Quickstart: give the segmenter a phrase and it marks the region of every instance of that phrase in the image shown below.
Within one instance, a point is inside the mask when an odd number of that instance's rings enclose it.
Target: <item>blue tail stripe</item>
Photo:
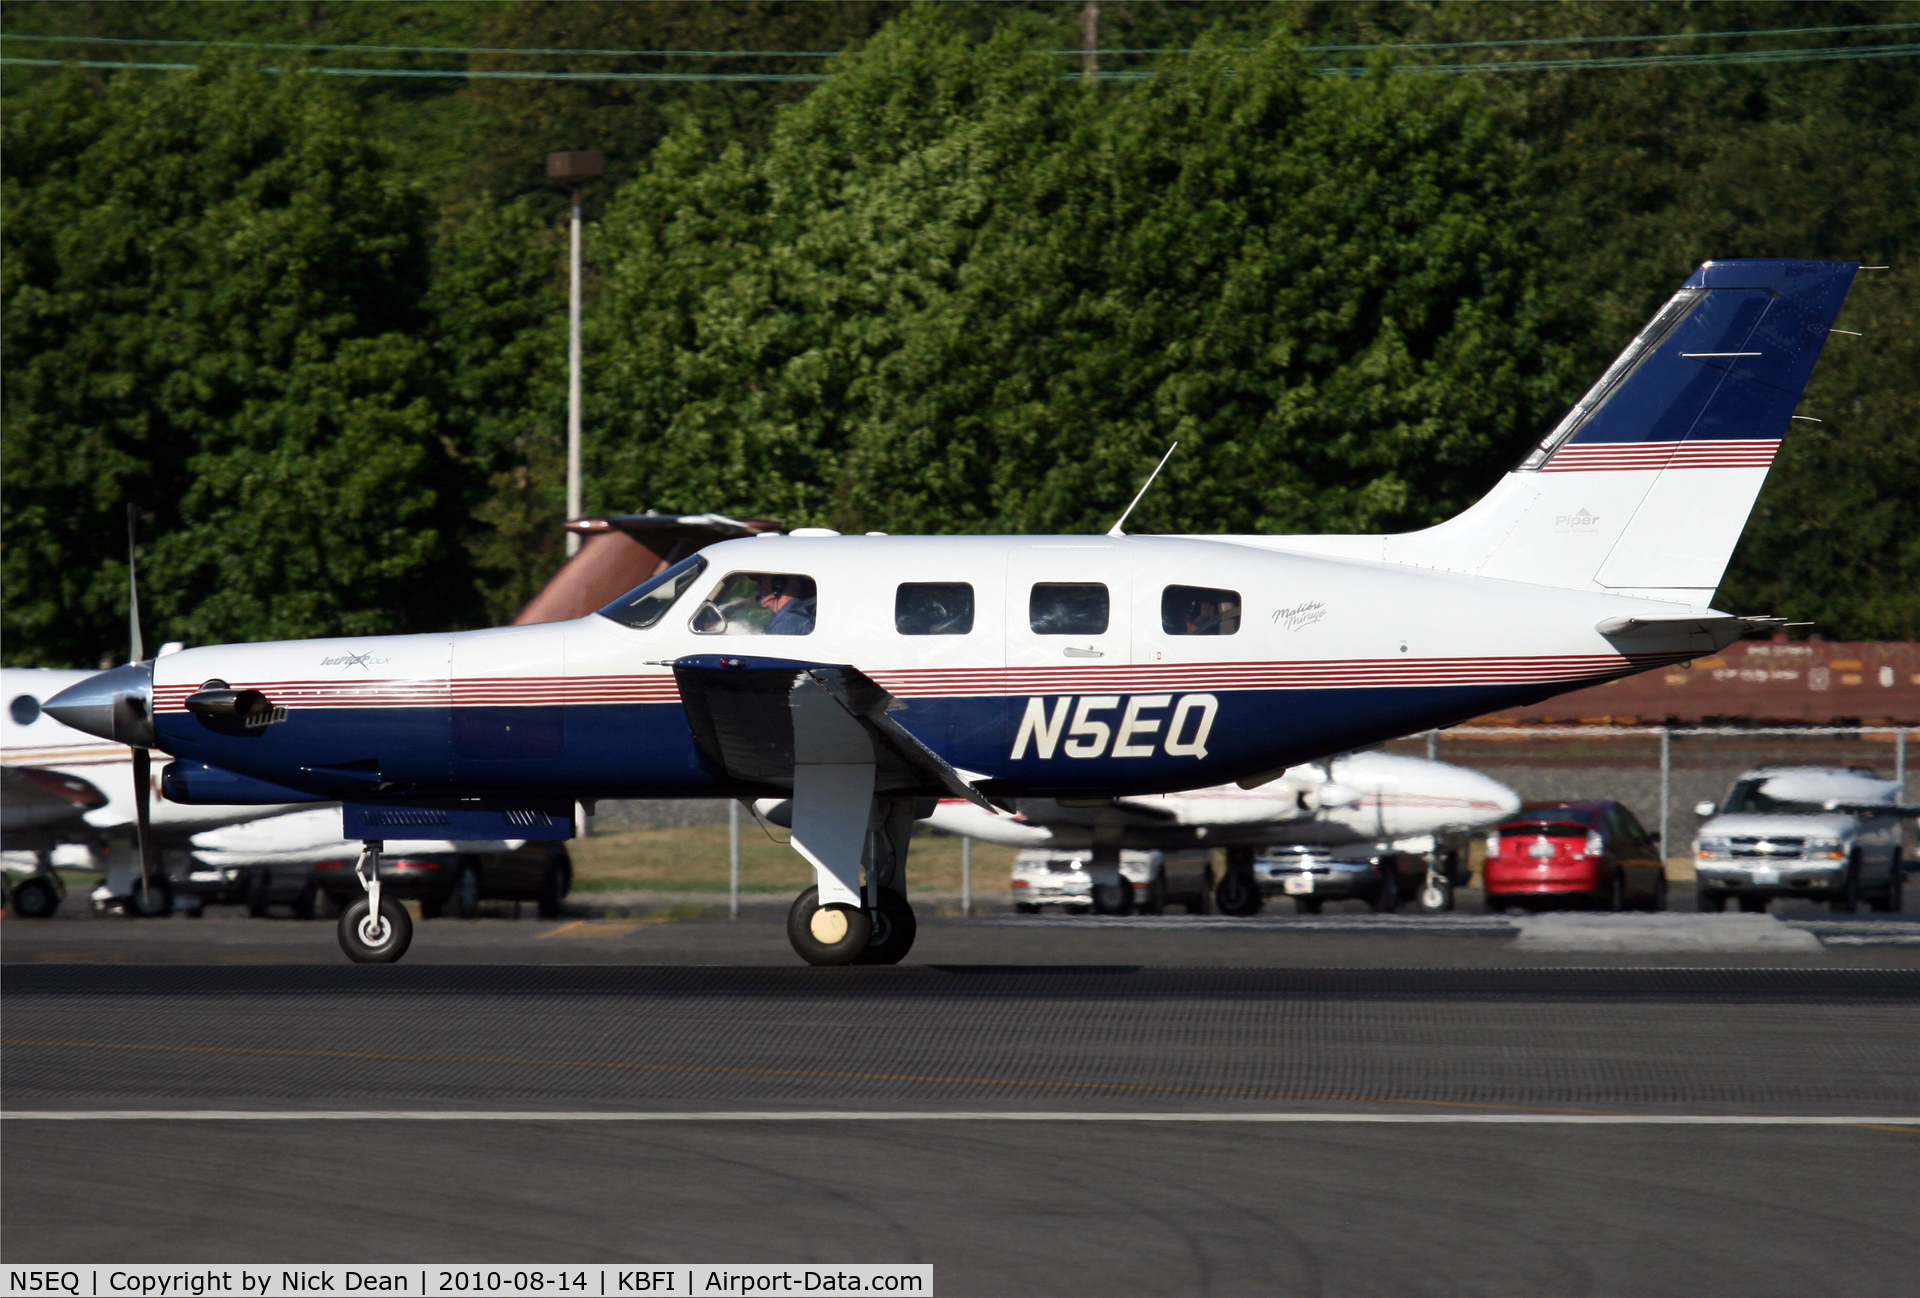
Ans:
[[[1854,263],[1775,260],[1709,262],[1688,279],[1684,288],[1709,288],[1710,294],[1665,338],[1579,431],[1569,444],[1779,440],[1802,395],[1857,268]]]

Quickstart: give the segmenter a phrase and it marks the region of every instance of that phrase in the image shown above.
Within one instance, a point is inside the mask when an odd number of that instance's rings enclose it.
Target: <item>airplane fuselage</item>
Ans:
[[[900,701],[892,717],[939,756],[999,796],[1074,796],[1192,789],[1256,777],[1298,762],[1710,651],[1719,637],[1694,628],[1609,639],[1594,628],[1606,618],[1687,611],[1672,603],[1281,550],[1233,541],[1161,537],[899,537],[799,535],[730,540],[701,552],[706,566],[651,626],[635,627],[599,614],[559,623],[448,634],[299,641],[186,649],[153,665],[157,745],[179,757],[317,797],[372,801],[746,795],[769,790],[716,776],[697,748],[671,664],[687,658],[853,665]],[[809,634],[762,634],[723,597],[764,574],[804,578],[815,593]],[[210,728],[184,701],[210,681],[262,692],[284,718],[240,734]],[[933,632],[915,610],[931,588],[951,615]]]

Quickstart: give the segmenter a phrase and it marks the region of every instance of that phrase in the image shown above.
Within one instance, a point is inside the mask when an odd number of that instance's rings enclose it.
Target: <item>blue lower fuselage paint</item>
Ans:
[[[682,707],[677,704],[541,706],[296,709],[286,722],[243,737],[211,732],[190,713],[159,716],[160,746],[179,757],[317,796],[362,802],[450,797],[496,799],[720,797],[767,791],[717,777],[703,765]],[[1199,753],[1193,753],[1205,707],[1190,706],[1171,744],[1164,728],[1180,713],[1182,693],[1141,714],[1132,734],[1119,734],[1130,696],[923,697],[912,699],[893,717],[952,766],[989,778],[995,791],[1011,796],[1102,794],[1207,787],[1389,738],[1423,726],[1448,724],[1540,696],[1540,685],[1241,691],[1192,696],[1218,702]],[[1064,716],[1047,757],[1031,734],[1016,759],[1015,740],[1034,699],[1048,717]],[[1088,697],[1092,698],[1079,739],[1067,732]],[[1114,756],[1119,746],[1140,755]]]

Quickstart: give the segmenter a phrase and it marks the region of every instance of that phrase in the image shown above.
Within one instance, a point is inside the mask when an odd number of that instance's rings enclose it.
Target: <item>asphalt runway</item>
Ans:
[[[1486,925],[1440,934],[1364,924],[1315,928],[930,923],[910,967],[820,971],[726,951],[768,952],[779,930],[766,916],[739,924],[421,925],[419,948],[494,949],[515,959],[360,968],[341,964],[322,925],[266,921],[5,923],[0,974],[0,1248],[10,1261],[930,1261],[940,1294],[1906,1294],[1920,1259],[1920,952],[1895,929],[1834,931],[1683,962],[1667,952],[1521,950],[1521,938]],[[1409,965],[1407,943],[1451,958]]]

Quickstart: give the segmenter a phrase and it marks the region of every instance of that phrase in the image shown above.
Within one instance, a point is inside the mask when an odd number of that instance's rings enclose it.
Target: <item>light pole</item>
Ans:
[[[582,515],[581,452],[581,276],[582,214],[580,182],[604,174],[604,154],[597,150],[552,152],[547,155],[547,177],[571,182],[569,331],[568,431],[566,521],[573,521]],[[570,531],[566,535],[566,553],[571,558],[581,545],[580,534]]]

